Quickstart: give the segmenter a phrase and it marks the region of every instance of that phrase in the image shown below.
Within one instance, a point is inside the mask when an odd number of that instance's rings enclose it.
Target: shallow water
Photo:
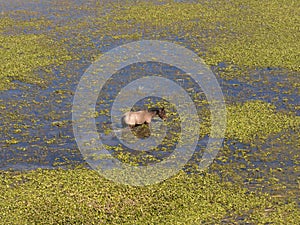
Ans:
[[[0,122],[1,131],[0,142],[0,169],[5,170],[9,169],[18,170],[41,168],[53,168],[73,166],[85,163],[75,141],[72,128],[72,116],[71,112],[73,97],[80,78],[92,61],[88,54],[83,54],[81,58],[53,68],[50,73],[40,72],[40,76],[49,78],[45,87],[27,84],[16,81],[18,88],[1,92],[0,104],[5,108],[0,114],[3,119]],[[283,192],[280,188],[276,189],[270,179],[277,178],[281,184],[286,186],[285,190],[298,191],[299,165],[292,158],[298,154],[297,135],[290,133],[270,137],[264,142],[253,143],[254,146],[227,139],[224,144],[230,150],[225,161],[216,158],[215,162],[219,167],[210,169],[225,175],[217,169],[227,165],[233,165],[232,169],[238,174],[245,185],[254,189],[265,189],[272,193]],[[263,70],[252,71],[251,76],[247,78],[227,80],[221,78],[218,74],[218,70],[224,68],[225,63],[211,68],[216,75],[224,94],[227,103],[244,102],[250,100],[262,100],[276,105],[279,111],[290,111],[300,116],[299,101],[299,87],[291,85],[299,82],[299,74],[291,74],[278,68],[267,68]],[[205,96],[191,79],[187,79],[179,69],[163,64],[150,62],[142,64],[136,64],[121,70],[105,85],[97,100],[96,112],[102,112],[96,117],[97,127],[106,145],[118,146],[119,142],[112,133],[104,134],[110,128],[110,118],[109,111],[114,99],[122,87],[131,81],[142,76],[159,74],[174,81],[187,90],[193,99],[205,100]],[[59,9],[50,7],[49,2],[38,3],[11,2],[1,2],[2,11],[16,10],[35,11],[60,25],[71,23],[70,19],[79,19],[89,15],[90,11],[74,11],[68,14],[63,14],[59,17],[55,17],[53,13],[60,13]],[[68,46],[78,54],[82,52],[97,53],[105,52],[128,41],[123,39],[115,40],[108,37],[93,37],[90,38],[93,46]],[[165,151],[147,152],[158,160],[162,160],[170,154],[176,144],[176,140],[171,148]],[[207,136],[200,138],[196,153],[191,163],[199,158],[207,143]],[[157,98],[149,98],[139,102],[135,105],[135,109],[144,108],[146,104],[162,101]],[[72,30],[63,34],[58,32],[57,39],[73,37]],[[277,140],[290,138],[296,141],[288,145]],[[48,30],[53,34],[54,26],[38,32],[44,32]],[[200,105],[196,108],[200,111],[207,106]],[[91,26],[87,31],[80,30],[87,33],[95,28]],[[172,41],[179,41],[177,37],[173,37]],[[268,151],[271,156],[264,156]],[[75,3],[80,5],[81,1],[75,1]],[[149,163],[146,159],[143,163]],[[179,40],[184,43],[184,39]]]

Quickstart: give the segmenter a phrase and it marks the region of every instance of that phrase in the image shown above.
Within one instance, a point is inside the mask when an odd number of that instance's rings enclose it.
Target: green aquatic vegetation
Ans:
[[[297,175],[299,174],[299,164],[298,160],[300,143],[299,138],[299,127],[297,132],[291,132],[293,133],[283,132],[269,137],[265,140],[257,140],[251,144],[256,146],[242,145],[237,141],[225,142],[223,147],[216,158],[214,163],[210,166],[209,171],[211,173],[217,172],[219,174],[223,181],[228,181],[242,185],[256,192],[260,191],[267,192],[271,195],[277,198],[283,199],[287,201],[294,200],[298,201],[299,189],[299,180]]]
[[[93,40],[103,40],[102,46],[108,46],[107,42],[114,42],[118,39],[130,41],[144,39],[165,39],[174,41],[174,36],[180,42],[188,46],[200,56],[204,58],[206,63],[210,65],[217,65],[225,61],[228,66],[219,72],[223,77],[233,77],[246,76],[252,69],[271,67],[276,67],[299,71],[298,59],[299,55],[299,34],[297,26],[299,22],[299,8],[293,0],[262,3],[255,1],[240,0],[236,1],[222,1],[214,0],[210,1],[187,3],[182,3],[171,1],[158,1],[152,2],[140,1],[133,4],[129,2],[102,4],[95,3],[88,6],[78,5],[71,5],[63,1],[64,9],[55,15],[63,21],[65,15],[71,11],[86,14],[85,20],[77,19],[65,21],[56,26],[38,13],[19,11],[10,12],[19,20],[5,17],[0,19],[0,32],[13,32],[15,37],[1,35],[0,47],[3,41],[9,45],[9,49],[4,47],[0,48],[1,55],[7,54],[1,58],[2,71],[1,78],[1,89],[10,85],[12,80],[19,79],[24,82],[43,84],[43,80],[36,75],[32,75],[34,70],[54,64],[61,63],[71,58],[65,50],[68,46],[78,56],[93,59],[99,52]],[[62,43],[55,41],[50,37],[60,36]],[[52,3],[54,8],[58,7],[56,3]],[[12,45],[21,41],[23,44]],[[57,48],[51,48],[54,44]],[[37,30],[38,34],[33,33]]]
[[[295,202],[283,202],[276,198],[272,198],[266,194],[256,194],[227,182],[221,182],[217,176],[208,174],[196,175],[188,175],[182,172],[162,183],[144,187],[133,187],[115,184],[101,177],[94,171],[80,168],[65,170],[46,170],[40,169],[28,172],[0,172],[0,189],[1,195],[0,208],[1,223],[8,224],[28,223],[33,224],[60,224],[64,223],[77,224],[96,224],[100,223],[105,224],[179,224],[224,223],[222,222],[233,223],[238,219],[242,219],[244,223],[260,224],[271,223],[280,224],[284,222],[294,224],[300,219]]]
[[[270,67],[283,68],[294,71],[299,71],[300,69],[298,61],[300,49],[299,40],[300,40],[298,23],[300,23],[299,12],[300,7],[294,0],[266,2],[239,0],[237,1],[221,1],[215,0],[188,4],[169,1],[162,1],[160,5],[152,2],[140,2],[134,5],[126,5],[113,11],[106,17],[108,34],[116,38],[123,38],[124,34],[126,38],[135,39],[145,38],[164,39],[174,35],[179,39],[183,39],[190,43],[193,50],[200,55],[204,57],[206,63],[210,65],[217,65],[223,62],[229,64],[225,71],[220,74],[225,77],[235,77],[248,75],[249,70]]]
[[[20,142],[16,139],[14,138],[13,138],[9,140],[5,140],[6,144],[10,144],[8,145],[12,144],[16,144]]]
[[[1,82],[0,87],[1,89],[5,89],[10,87],[12,81],[17,80],[24,82],[42,85],[46,82],[40,78],[34,71],[54,64],[56,65],[60,64],[65,61],[71,59],[67,52],[59,48],[50,48],[56,43],[50,39],[43,35],[28,35],[8,36],[4,36],[0,35],[0,52],[1,56],[0,69]]]
[[[25,10],[14,10],[16,11],[3,12],[3,16],[0,20],[0,32],[5,34],[7,33],[11,35],[15,34],[26,33],[32,33],[39,32],[44,29],[47,28],[52,25],[51,21],[46,19],[38,13],[36,12]]]
[[[67,121],[66,120],[62,121],[54,121],[50,124],[53,126],[60,127],[66,126],[70,121]]]
[[[13,19],[7,18],[0,18],[0,30],[2,33],[4,29],[8,27],[12,27],[13,26],[15,21]]]
[[[262,101],[256,100],[258,101],[248,101],[244,103],[238,103],[226,106],[227,112],[227,121],[225,137],[226,139],[237,140],[244,143],[254,143],[257,139],[264,140],[270,136],[286,131],[291,132],[289,131],[299,132],[296,128],[300,126],[300,117],[295,115],[291,112],[279,112],[274,105]],[[205,108],[201,112],[201,117],[203,121],[200,124],[200,133],[202,136],[206,135],[210,133],[210,126],[211,122],[209,109]]]
[[[299,30],[298,26],[300,19],[297,15],[300,11],[295,1],[275,1],[271,2],[245,1],[235,1],[235,7],[240,7],[240,12],[228,19],[227,23],[224,28],[225,29],[231,25],[231,29],[238,34],[233,41],[227,38],[219,41],[216,46],[210,49],[211,54],[216,54],[216,62],[230,62],[241,67],[256,68],[276,67],[299,71],[299,63],[297,63],[299,56]]]
[[[43,34],[28,34],[6,35],[0,33],[0,76],[1,80],[0,85],[0,90],[8,89],[14,86],[13,80],[17,80],[28,83],[36,84],[44,86],[48,79],[43,79],[38,75],[37,71],[41,69],[49,72],[50,70],[46,68],[51,65],[58,65],[63,63],[67,60],[71,60],[71,56],[63,46],[61,43],[57,42]],[[0,28],[11,25],[12,21],[11,19],[2,19]],[[19,21],[13,21],[15,26]],[[4,31],[0,29],[0,31]]]
[[[227,106],[227,121],[225,138],[253,145],[262,145],[262,143],[258,144],[258,141],[264,141],[273,136],[285,132],[291,132],[299,133],[298,127],[300,127],[300,117],[296,116],[291,113],[283,112],[278,111],[274,105],[261,101],[250,101],[243,103],[239,103]],[[176,146],[176,144],[183,141],[180,137],[180,122],[189,119],[184,117],[180,118],[177,113],[169,113],[169,120],[166,126],[176,130],[168,130],[166,138],[162,140],[162,145],[171,149]],[[200,124],[200,138],[210,134],[210,114],[208,108],[204,108],[200,114],[201,121]],[[125,150],[126,154],[120,151],[120,159],[124,158],[127,163],[130,158],[132,163],[142,163],[147,155],[143,154],[136,154],[130,153]],[[241,159],[250,161],[250,159],[245,158],[247,155]],[[219,159],[219,160],[225,162],[227,158]],[[293,138],[291,141],[297,143]],[[158,149],[154,149],[152,151],[154,152]],[[287,140],[285,143],[290,144]]]
[[[248,148],[234,151],[234,159],[230,158],[230,149],[222,149],[216,160],[228,164],[224,165],[215,163],[211,166],[221,173],[222,178],[227,177],[231,183],[220,182],[216,177],[208,174],[201,176],[180,174],[164,183],[144,188],[134,188],[119,186],[98,177],[95,172],[84,169],[68,170],[40,170],[22,173],[0,172],[0,214],[1,222],[5,224],[21,223],[36,224],[92,223],[123,224],[145,224],[149,223],[158,224],[201,224],[240,223],[259,224],[296,224],[299,220],[297,205],[292,201],[282,202],[280,196],[298,196],[299,186],[291,192],[287,191],[288,182],[282,182],[281,178],[299,174],[299,129],[299,118],[286,112],[279,112],[274,106],[263,102],[255,101],[228,106],[228,121],[226,138],[238,140],[257,146],[258,150],[252,154]],[[251,0],[223,1],[213,0],[196,3],[175,3],[171,1],[144,2],[138,1],[132,6],[132,1],[105,4],[89,2],[80,6],[65,2],[51,2],[58,24],[50,30],[40,28],[53,25],[42,18],[22,21],[17,19],[0,19],[0,63],[0,89],[11,87],[14,80],[42,85],[51,77],[40,77],[37,71],[44,70],[51,75],[51,66],[63,63],[70,58],[65,47],[76,53],[85,63],[99,54],[99,48],[103,47],[105,51],[118,44],[129,41],[143,39],[165,39],[177,42],[189,47],[205,60],[208,65],[216,65],[225,62],[226,67],[218,69],[223,77],[244,76],[256,68],[277,67],[298,71],[297,57],[299,59],[298,3],[294,0],[265,2]],[[74,141],[68,136],[54,137],[30,137],[29,128],[39,131],[40,127],[36,124],[39,119],[16,112],[10,112],[3,103],[1,116],[5,118],[0,130],[6,136],[0,144],[11,145],[23,154],[19,160],[25,163],[36,163],[40,156],[31,156],[25,160],[31,150],[13,144],[28,142],[33,149],[39,145],[39,154],[44,154],[44,158],[48,157],[49,146],[60,142],[62,138]],[[59,95],[61,99],[44,99],[49,110],[42,119],[51,121],[52,128],[65,128],[70,123],[50,105],[54,104],[61,105],[65,91],[56,91],[53,95]],[[131,165],[144,162],[155,163],[159,160],[151,155],[133,154],[127,152],[120,146],[108,146],[115,151],[114,157]],[[200,136],[209,134],[209,110],[199,114],[201,121]],[[177,131],[171,130],[172,138],[164,140],[165,147],[153,151],[169,151],[179,139]],[[18,109],[29,107],[43,107],[43,104],[34,102],[25,103],[11,102],[12,109],[19,104]],[[74,62],[74,70],[61,74],[71,80],[74,76],[73,71],[79,71],[82,67],[82,62]],[[286,151],[294,166],[289,168],[284,160],[279,163],[277,157],[282,155]],[[276,164],[276,168],[255,168],[253,161]],[[254,194],[232,184],[251,184],[258,194]],[[276,196],[263,195],[258,192],[267,186],[273,191],[279,191]],[[56,158],[52,166],[64,166],[71,162],[66,159]],[[276,139],[267,149],[263,146],[268,138],[282,133]],[[90,116],[96,117],[110,114],[106,109]],[[297,77],[291,84],[298,93],[299,83]],[[175,112],[173,122],[178,123],[187,118],[179,118]],[[75,150],[65,148],[64,153],[72,155],[76,154]],[[81,12],[90,10],[89,16],[82,18]],[[195,97],[195,103],[202,109],[202,102]],[[69,12],[78,13],[79,19],[74,18]],[[9,125],[13,127],[12,131],[14,135],[7,133]],[[53,36],[66,37],[54,42]],[[14,11],[13,16],[18,18],[20,11]],[[108,135],[112,130],[108,127],[104,132]],[[292,111],[299,109],[299,106],[291,106]],[[5,73],[4,67],[15,73]],[[103,7],[112,8],[104,13]],[[2,43],[10,45],[4,49]],[[45,146],[38,144],[41,139]],[[291,89],[286,94],[294,93]],[[296,133],[290,136],[290,131]],[[29,14],[34,17],[39,15]],[[66,21],[66,16],[71,19]]]
[[[273,134],[279,133],[285,130],[294,129],[300,126],[300,116],[289,115],[289,113],[277,112],[275,106],[261,101],[249,101],[243,104],[239,103],[232,106],[227,106],[228,114],[227,132],[226,137],[231,139],[235,139],[245,143],[250,143],[257,139],[265,139],[269,136]]]

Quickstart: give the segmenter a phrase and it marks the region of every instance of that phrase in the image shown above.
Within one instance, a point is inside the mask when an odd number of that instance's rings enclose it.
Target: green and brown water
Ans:
[[[300,99],[299,95],[300,79],[300,16],[300,3],[294,0],[260,1],[250,0],[223,1],[219,0],[203,1],[78,1],[34,1],[0,1],[1,10],[0,25],[0,87],[1,91],[0,106],[0,148],[1,190],[4,221],[11,222],[7,215],[15,213],[11,207],[17,210],[24,209],[45,197],[44,204],[50,203],[49,208],[29,210],[23,215],[16,213],[16,218],[27,218],[28,223],[65,223],[78,222],[97,223],[102,217],[102,223],[127,223],[141,217],[137,222],[170,223],[177,221],[184,224],[192,224],[192,220],[204,223],[270,223],[281,224],[285,217],[291,224],[299,222],[300,164]],[[105,134],[105,143],[120,160],[129,163],[156,163],[171,153],[177,136],[161,149],[156,149],[148,154],[137,154],[119,146],[119,142],[112,136],[110,126],[110,108],[119,90],[129,82],[142,76],[158,74],[175,81],[187,91],[195,103],[201,119],[200,138],[196,152],[182,173],[166,182],[152,187],[138,188],[120,187],[97,176],[94,172],[77,166],[87,166],[76,144],[72,129],[72,103],[75,90],[80,78],[89,65],[102,54],[120,45],[135,40],[167,40],[182,45],[198,54],[211,68],[218,80],[225,98],[227,110],[227,129],[223,147],[212,165],[204,172],[197,171],[196,165],[207,142],[210,127],[209,110],[205,95],[195,82],[178,69],[168,65],[152,62],[131,65],[116,73],[103,89],[98,98],[95,117],[98,131]],[[150,98],[137,103],[136,108],[153,105],[162,100],[155,98]],[[175,123],[178,118],[174,107],[167,104],[168,108]],[[78,209],[85,210],[88,217],[78,217]],[[43,214],[53,214],[53,219],[41,220]],[[66,211],[65,215],[55,215],[55,208]],[[154,205],[162,210],[162,217],[158,216]],[[106,196],[99,200],[102,192],[110,192]],[[202,217],[194,211],[201,209]],[[56,194],[56,187],[64,187]],[[14,198],[22,199],[15,204]],[[32,198],[27,195],[32,190]],[[61,197],[64,190],[67,196]],[[36,182],[42,184],[40,189]]]

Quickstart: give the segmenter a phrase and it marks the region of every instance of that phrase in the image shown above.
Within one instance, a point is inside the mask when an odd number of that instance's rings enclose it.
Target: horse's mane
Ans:
[[[163,109],[161,108],[157,108],[159,107],[155,108],[150,108],[149,107],[148,112],[157,112],[158,114],[159,110]]]

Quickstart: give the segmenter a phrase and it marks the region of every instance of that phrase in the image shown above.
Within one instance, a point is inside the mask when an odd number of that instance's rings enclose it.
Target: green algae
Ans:
[[[299,176],[298,178],[299,170],[299,152],[298,150],[300,146],[299,135],[299,129],[298,132],[292,133],[283,132],[270,137],[265,140],[257,140],[250,144],[252,145],[242,145],[236,141],[227,142],[219,153],[214,162],[208,170],[211,173],[217,172],[223,181],[236,183],[249,189],[256,192],[266,192],[275,197],[287,201],[297,201],[299,204]]]
[[[227,106],[228,114],[227,132],[226,137],[229,139],[234,139],[240,141],[244,143],[250,143],[257,139],[266,139],[268,136],[280,133],[284,131],[295,130],[300,126],[300,117],[296,116],[291,113],[277,112],[275,106],[271,104],[260,101],[250,101],[243,104],[239,103],[232,106]]]
[[[299,132],[300,121],[300,117],[289,111],[278,111],[274,105],[260,100],[254,101],[247,101],[243,103],[230,104],[226,106],[227,112],[226,119],[227,119],[225,139],[234,140],[244,143],[254,143],[257,139],[264,140],[273,135],[279,134],[283,132]],[[202,136],[210,134],[210,114],[208,109],[204,109],[201,113],[203,120],[200,126],[200,132]]]
[[[192,49],[201,56],[203,55],[206,63],[210,65],[216,65],[225,62],[229,65],[226,72],[221,75],[225,77],[236,77],[248,75],[248,70],[271,67],[278,68],[284,68],[293,71],[299,71],[300,67],[298,62],[300,49],[299,40],[300,40],[298,23],[300,23],[299,12],[299,4],[295,0],[266,2],[238,0],[239,1],[215,1],[199,1],[199,3],[176,3],[169,1],[164,1],[160,4],[148,2],[140,2],[133,6],[125,6],[121,9],[118,8],[109,15],[108,25],[116,27],[109,32],[114,38],[121,38],[125,35],[131,39],[150,38],[159,39],[174,35],[179,39],[183,39],[187,42],[191,42]],[[114,30],[118,30],[118,34],[114,35]]]
[[[92,58],[98,54],[96,47],[92,40],[96,38],[100,40],[104,38],[109,41],[119,40],[166,39],[174,42],[173,37],[181,44],[187,45],[201,57],[211,66],[226,63],[226,67],[219,72],[225,78],[247,76],[251,71],[261,68],[280,68],[292,71],[299,71],[298,59],[300,50],[299,39],[299,3],[293,0],[286,1],[280,0],[272,2],[262,3],[258,1],[248,1],[244,0],[232,1],[221,1],[215,0],[189,3],[183,3],[171,1],[162,1],[148,2],[138,1],[134,5],[130,2],[103,4],[74,5],[64,2],[60,3],[66,8],[56,15],[61,21],[67,14],[67,10],[89,15],[83,20],[79,18],[61,23],[57,25],[42,17],[40,13],[17,10],[9,13],[17,19],[5,17],[0,19],[0,33],[11,32],[15,33],[14,37],[1,34],[0,40],[1,62],[1,89],[7,88],[15,78],[24,82],[41,83],[47,79],[42,79],[37,75],[33,75],[36,69],[63,63],[71,58],[65,48],[71,48],[79,54]],[[64,33],[69,38],[59,41],[52,40],[59,33],[62,37]],[[54,8],[59,6],[55,3],[51,3]],[[17,16],[22,14],[21,19]],[[33,33],[38,30],[38,34]],[[23,19],[29,17],[32,19]]]
[[[0,24],[0,46],[0,76],[1,80],[0,85],[0,90],[10,89],[15,85],[13,81],[17,80],[22,82],[40,85],[41,86],[45,86],[48,79],[42,79],[37,71],[40,69],[48,72],[51,71],[48,67],[52,65],[59,65],[70,59],[71,61],[71,57],[67,50],[63,48],[61,43],[57,42],[43,34],[29,34],[5,35],[3,31],[9,26],[16,26],[19,22],[11,19],[2,18]],[[21,22],[22,25],[27,26],[42,26],[38,23],[36,24],[33,22],[27,23]]]
[[[271,223],[278,224],[284,223],[295,224],[300,219],[294,202],[285,203],[266,194],[255,194],[228,182],[222,182],[214,175],[205,174],[201,175],[188,175],[181,173],[161,184],[143,187],[134,187],[118,185],[100,177],[95,171],[78,168],[70,170],[44,170],[40,169],[24,173],[1,171],[0,176],[1,203],[1,224],[17,224],[21,223],[40,224],[60,224],[64,223],[77,224],[158,224],[192,224],[233,223],[237,221],[259,224]]]

